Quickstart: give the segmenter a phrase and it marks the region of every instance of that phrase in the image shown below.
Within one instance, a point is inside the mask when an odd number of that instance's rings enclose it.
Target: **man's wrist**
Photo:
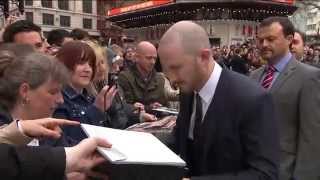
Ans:
[[[73,165],[72,164],[73,160],[72,159],[71,153],[72,149],[68,147],[67,147],[63,149],[65,149],[66,164],[65,173],[65,174],[69,173],[73,171],[72,168]]]
[[[140,111],[139,117],[139,121],[142,122],[144,122],[144,116],[145,112],[144,111]]]

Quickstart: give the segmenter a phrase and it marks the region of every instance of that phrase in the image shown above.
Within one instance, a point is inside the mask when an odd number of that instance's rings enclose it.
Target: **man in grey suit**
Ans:
[[[281,154],[280,177],[281,180],[320,180],[320,85],[320,71],[308,65],[298,62],[290,52],[289,48],[293,38],[295,30],[291,22],[285,17],[271,17],[262,21],[259,28],[257,38],[258,47],[261,51],[262,58],[266,59],[268,64],[253,72],[250,76],[258,82],[267,90],[272,94],[280,126],[280,137]]]

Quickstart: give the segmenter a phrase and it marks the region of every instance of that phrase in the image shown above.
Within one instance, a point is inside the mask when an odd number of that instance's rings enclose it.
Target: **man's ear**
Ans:
[[[212,49],[202,49],[200,52],[200,56],[202,61],[210,62],[209,61],[212,55],[211,50]]]

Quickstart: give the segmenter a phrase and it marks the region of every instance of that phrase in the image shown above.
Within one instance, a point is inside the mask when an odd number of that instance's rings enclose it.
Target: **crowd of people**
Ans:
[[[267,61],[261,57],[260,52],[256,45],[256,40],[251,40],[241,44],[239,43],[233,45],[227,46],[212,46],[212,50],[214,58],[220,65],[224,67],[242,74],[249,75],[253,71],[266,64],[267,64]],[[296,30],[292,43],[290,48],[292,53],[295,54],[297,59],[301,62],[320,68],[320,63],[319,59],[320,55],[320,44],[316,44],[306,45],[306,36],[302,31]]]
[[[319,135],[320,73],[319,48],[316,44],[308,47],[305,43],[305,35],[295,29],[287,17],[271,17],[261,21],[256,40],[222,47],[210,45],[208,35],[202,27],[191,21],[182,21],[172,25],[162,37],[157,45],[145,40],[125,47],[115,44],[105,46],[89,36],[88,32],[81,29],[75,29],[70,32],[62,29],[56,29],[49,32],[47,37],[43,37],[40,27],[26,20],[19,20],[3,28],[0,49],[0,142],[11,145],[0,144],[0,160],[10,163],[0,165],[1,173],[5,179],[71,179],[106,178],[106,175],[91,172],[92,168],[105,160],[95,152],[97,146],[112,147],[106,140],[88,138],[78,124],[82,123],[119,129],[125,129],[136,123],[157,121],[161,116],[153,110],[162,106],[178,110],[179,114],[172,135],[173,140],[166,144],[186,161],[189,170],[183,179],[216,179],[315,180],[320,177],[320,145],[317,141]],[[21,149],[12,145],[21,145]]]

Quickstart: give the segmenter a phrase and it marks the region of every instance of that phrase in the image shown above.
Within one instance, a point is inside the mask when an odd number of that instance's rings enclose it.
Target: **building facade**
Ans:
[[[302,32],[306,33],[307,29],[308,14],[308,10],[309,8],[304,4],[300,2],[302,1],[296,1],[295,4],[298,8],[294,13],[293,15],[289,17],[292,22],[297,29]]]
[[[287,16],[292,14],[297,9],[293,4],[294,0],[212,0],[208,1],[202,0],[161,0],[163,1],[152,0],[148,1],[135,1],[135,4],[132,3],[124,5],[118,2],[121,6],[116,7],[108,11],[108,20],[124,28],[125,34],[135,37],[137,41],[144,40],[148,40],[157,43],[165,31],[175,22],[183,20],[193,20],[202,26],[208,33],[212,46],[219,46],[228,45],[246,42],[254,39],[258,29],[258,25],[261,20],[267,17],[274,16]]]
[[[101,35],[98,29],[98,24],[101,17],[97,12],[98,6],[97,8],[98,1],[104,1],[102,0],[25,0],[24,12],[25,13],[18,18],[30,20],[41,27],[45,37],[49,31],[54,29],[61,28],[70,31],[75,28],[80,28],[86,30],[91,36],[98,37]],[[10,10],[10,14],[16,15],[20,14],[17,8],[14,8]]]
[[[306,27],[307,25],[306,34],[308,38],[309,36],[309,39],[312,43],[312,41],[316,41],[316,38],[319,42],[320,36],[320,11],[319,6],[320,8],[320,2],[317,2],[317,6],[309,6],[306,14],[307,14],[307,21]]]

